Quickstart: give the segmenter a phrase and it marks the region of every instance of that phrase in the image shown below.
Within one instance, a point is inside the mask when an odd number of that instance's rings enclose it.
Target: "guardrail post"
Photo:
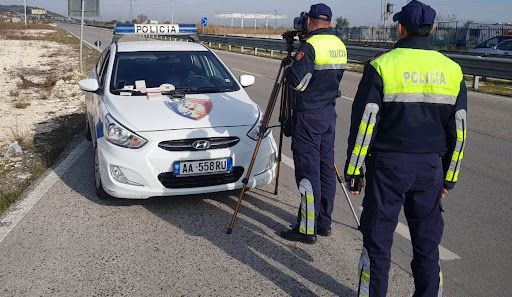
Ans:
[[[230,44],[228,47],[228,51],[231,51],[232,50],[232,46]]]
[[[244,47],[242,45],[241,47],[241,53],[245,52],[244,51]]]
[[[270,55],[272,58],[274,55],[274,50],[271,50]]]
[[[221,44],[219,42],[218,47],[220,50],[221,48]]]
[[[480,76],[474,76],[473,81],[473,86],[474,90],[478,90],[479,86],[479,84]]]
[[[258,49],[256,47],[254,50],[254,54],[257,55]]]
[[[210,41],[209,44],[210,49],[212,44]]]

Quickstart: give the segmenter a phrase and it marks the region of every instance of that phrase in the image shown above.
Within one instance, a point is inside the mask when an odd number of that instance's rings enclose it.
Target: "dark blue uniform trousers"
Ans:
[[[437,296],[442,290],[442,274],[440,269],[438,247],[441,241],[444,225],[442,214],[441,198],[443,187],[443,172],[441,160],[438,154],[426,154],[422,155],[390,153],[391,154],[374,154],[369,156],[366,161],[366,177],[367,185],[363,205],[364,209],[361,218],[361,231],[363,235],[364,248],[360,263],[360,296],[367,295],[371,297],[385,296],[388,288],[388,275],[390,267],[391,251],[394,231],[397,225],[399,213],[403,205],[410,232],[413,249],[413,258],[411,266],[415,282],[415,291],[414,296]],[[368,270],[370,271],[368,280]]]
[[[292,119],[292,147],[295,169],[295,174],[297,185],[302,195],[309,194],[311,190],[314,197],[314,203],[302,203],[298,213],[297,226],[301,226],[301,221],[306,224],[304,231],[311,230],[314,232],[300,232],[312,236],[316,235],[317,227],[326,230],[331,230],[331,217],[336,190],[336,175],[334,167],[334,152],[335,128],[337,115],[334,106],[330,106],[315,110],[294,112]],[[314,218],[310,217],[305,223],[301,213],[303,211],[306,215],[314,213]],[[306,186],[306,193],[302,192]]]

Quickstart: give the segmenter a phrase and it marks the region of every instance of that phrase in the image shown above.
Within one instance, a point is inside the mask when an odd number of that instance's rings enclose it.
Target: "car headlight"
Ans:
[[[261,127],[261,123],[263,119],[264,115],[264,111],[263,113],[260,109],[258,118],[256,122],[247,134],[248,137],[256,141],[258,140]],[[270,134],[271,130],[269,127],[265,133],[264,137],[266,137]]]
[[[110,114],[107,114],[105,118],[105,135],[107,140],[112,143],[119,146],[127,148],[136,149],[143,147],[148,141],[129,130],[116,121]]]

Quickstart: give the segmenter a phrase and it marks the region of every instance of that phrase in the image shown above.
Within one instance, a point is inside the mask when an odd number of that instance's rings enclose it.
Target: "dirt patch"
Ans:
[[[52,165],[73,138],[85,128],[84,97],[76,82],[86,76],[78,73],[78,40],[55,25],[41,24],[31,24],[26,27],[22,24],[0,23],[0,46],[2,53],[0,60],[0,83],[5,91],[0,93],[0,154],[0,214],[19,197],[30,183]],[[4,158],[3,155],[11,142],[18,141],[24,151],[23,155],[16,157]],[[86,71],[93,67],[99,55],[95,50],[84,48],[84,63]]]

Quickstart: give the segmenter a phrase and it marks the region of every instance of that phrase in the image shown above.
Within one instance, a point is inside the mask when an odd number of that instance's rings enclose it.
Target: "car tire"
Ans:
[[[104,189],[101,180],[101,178],[99,166],[99,154],[97,146],[95,146],[94,162],[94,166],[95,182],[96,193],[99,198],[103,200],[110,199],[113,197],[107,193]]]
[[[88,141],[92,141],[92,135],[89,123],[88,117],[86,114],[86,138]]]

